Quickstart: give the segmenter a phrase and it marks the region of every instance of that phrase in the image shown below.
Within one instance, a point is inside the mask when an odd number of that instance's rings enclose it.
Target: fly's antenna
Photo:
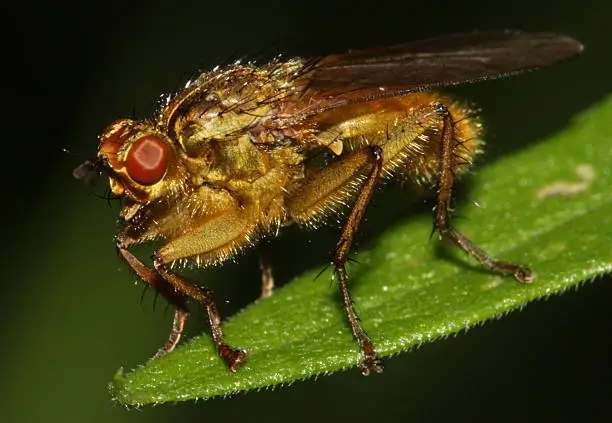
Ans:
[[[102,172],[105,168],[103,161],[99,157],[95,157],[86,160],[75,168],[72,173],[73,177],[79,180],[83,180],[87,186],[91,186],[96,185]]]

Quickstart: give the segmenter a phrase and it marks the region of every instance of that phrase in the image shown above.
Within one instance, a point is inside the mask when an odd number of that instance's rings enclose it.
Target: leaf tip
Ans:
[[[113,400],[125,405],[132,404],[129,398],[130,396],[126,388],[126,384],[128,380],[125,375],[123,367],[120,367],[114,374],[112,380],[108,384],[108,390],[110,395]]]

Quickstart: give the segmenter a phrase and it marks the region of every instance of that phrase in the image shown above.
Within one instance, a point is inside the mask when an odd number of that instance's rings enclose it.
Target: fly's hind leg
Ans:
[[[330,205],[337,201],[341,202],[345,201],[357,191],[357,198],[343,227],[342,233],[333,253],[332,260],[339,283],[339,289],[341,298],[353,336],[363,352],[364,358],[359,367],[363,375],[368,375],[372,372],[380,373],[383,367],[377,356],[372,343],[362,326],[355,310],[348,286],[348,279],[345,266],[352,243],[368,203],[380,178],[383,165],[383,149],[378,146],[369,146],[352,153],[315,174],[303,187],[292,195],[289,200],[289,212],[293,219],[300,223],[307,224],[318,215],[325,214],[325,204]]]
[[[530,269],[521,265],[498,260],[492,257],[484,251],[475,246],[462,234],[453,227],[450,223],[449,210],[454,180],[453,167],[453,158],[455,143],[455,123],[451,114],[447,107],[439,103],[435,105],[436,111],[442,118],[442,130],[440,138],[441,145],[439,167],[438,186],[434,220],[434,225],[441,235],[448,239],[491,269],[503,272],[512,273],[517,280],[524,283],[529,283],[533,279]]]

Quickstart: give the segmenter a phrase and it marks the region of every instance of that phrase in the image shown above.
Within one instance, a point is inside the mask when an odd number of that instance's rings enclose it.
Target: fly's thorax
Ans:
[[[177,119],[174,129],[177,135],[177,139],[189,157],[200,156],[208,147],[209,142],[220,142],[230,139],[234,139],[244,134],[252,127],[257,125],[260,120],[271,112],[270,107],[244,104],[239,107],[237,101],[232,108],[231,103],[238,100],[230,99],[227,103],[212,105],[201,104],[193,107],[189,112]],[[248,107],[249,112],[245,112]]]
[[[178,163],[180,159],[175,144],[166,134],[148,123],[125,119],[114,122],[105,129],[100,137],[99,158],[107,164],[110,186],[113,193],[118,196],[126,196],[135,203],[145,205],[162,198],[172,198],[179,192],[185,189],[185,177],[183,168]]]
[[[269,153],[283,148],[286,143],[285,128],[279,130],[275,124],[281,102],[294,88],[289,79],[296,70],[297,62],[273,64],[260,67],[250,65],[238,65],[205,74],[169,102],[160,115],[157,126],[164,129],[176,139],[185,155],[184,162],[189,169],[190,178],[199,183],[211,183],[235,191],[242,191],[269,172],[271,168],[286,165],[285,160],[292,162],[293,158],[281,154],[278,160]]]
[[[255,127],[267,126],[266,122],[276,119],[283,100],[292,94],[297,88],[291,81],[292,76],[302,64],[296,62],[270,64],[260,67],[251,64],[243,65],[239,64],[205,73],[185,89],[170,99],[160,113],[157,125],[168,129],[169,134],[175,136],[189,157],[199,156],[205,144],[211,140],[221,140],[238,137]]]

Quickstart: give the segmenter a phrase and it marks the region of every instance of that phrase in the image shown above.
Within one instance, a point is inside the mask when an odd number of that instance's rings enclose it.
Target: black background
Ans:
[[[205,69],[232,58],[280,49],[294,55],[320,54],[401,42],[452,32],[494,28],[555,31],[574,36],[587,46],[581,59],[530,75],[457,89],[457,95],[481,105],[490,135],[487,156],[490,161],[560,130],[573,115],[606,96],[612,89],[611,30],[612,3],[603,0],[563,1],[446,1],[294,2],[118,1],[64,2],[23,2],[2,5],[0,13],[3,94],[2,181],[4,186],[1,297],[4,345],[0,354],[0,414],[6,422],[209,421],[228,419],[283,421],[397,419],[403,421],[577,421],[610,419],[610,308],[612,297],[610,279],[599,279],[565,295],[538,302],[499,321],[389,360],[384,374],[366,379],[352,371],[267,392],[250,393],[229,399],[128,411],[112,404],[104,387],[120,364],[130,368],[143,361],[163,340],[171,320],[160,303],[152,313],[152,294],[139,304],[140,288],[114,253],[112,239],[117,211],[70,177],[73,166],[95,153],[98,132],[112,120],[135,113],[145,116],[153,110],[158,94],[174,90],[199,67]],[[227,313],[233,312],[257,296],[256,255],[249,255],[238,263],[209,272]],[[289,231],[277,248],[280,282],[323,262],[334,241],[331,234],[309,234],[322,249],[304,248],[304,236]],[[282,256],[290,243],[301,258]]]

